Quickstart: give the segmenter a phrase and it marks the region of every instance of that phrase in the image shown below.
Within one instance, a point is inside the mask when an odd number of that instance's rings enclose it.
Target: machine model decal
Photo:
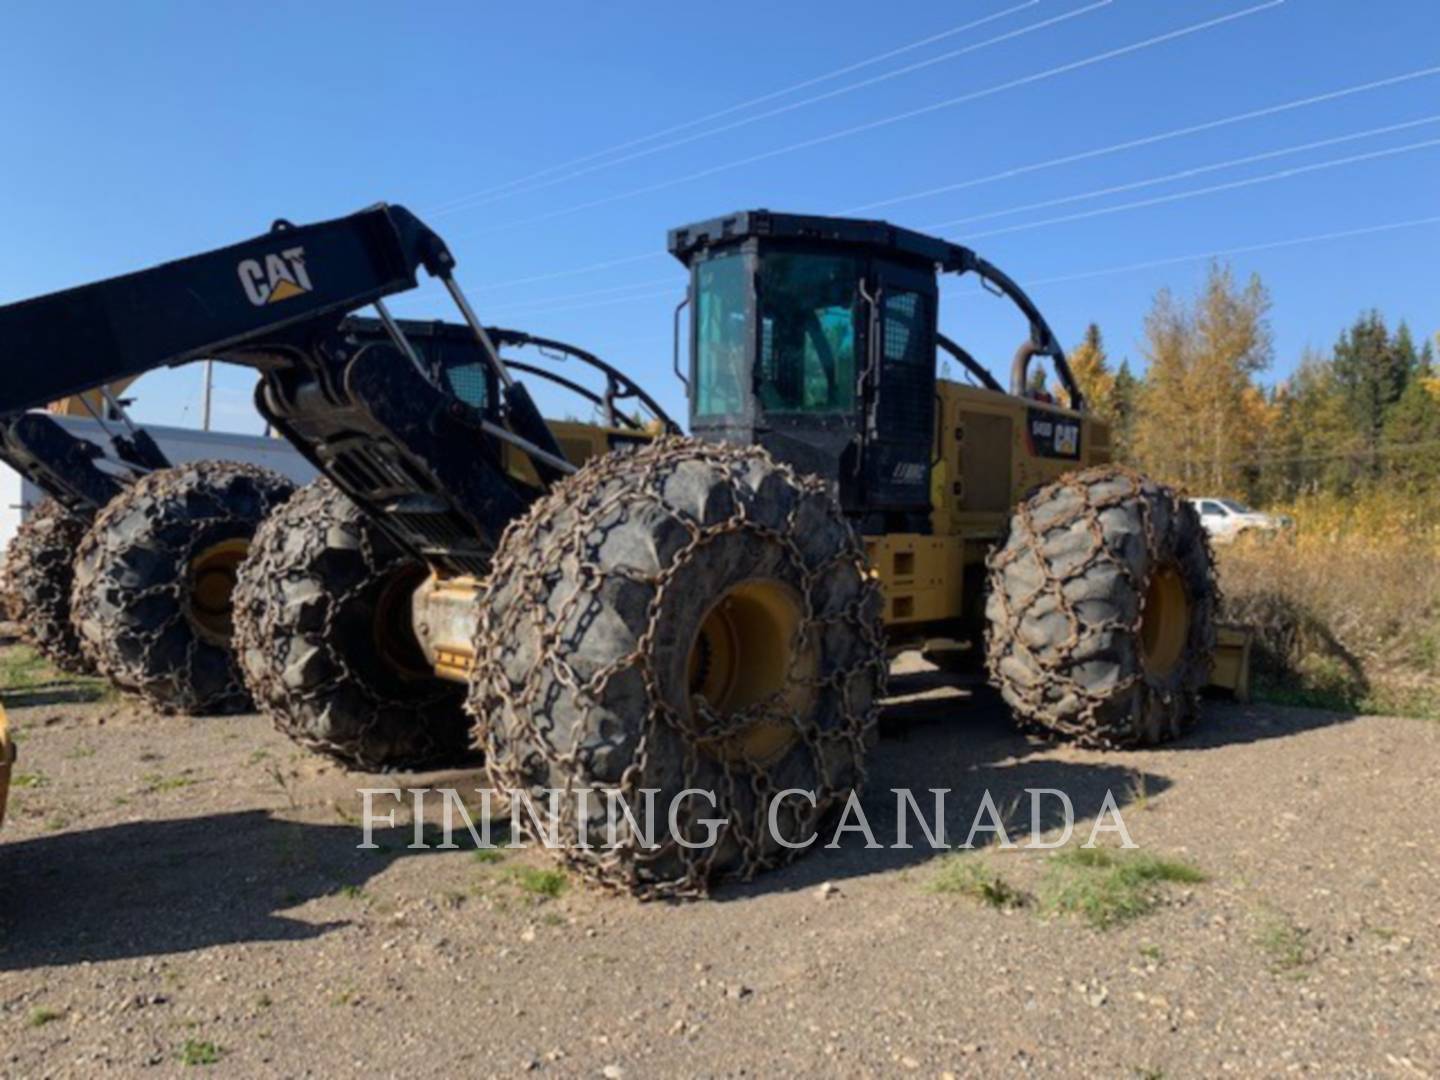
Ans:
[[[892,481],[901,484],[920,484],[924,482],[925,476],[925,464],[921,462],[900,462],[895,464],[892,474]]]
[[[1079,420],[1032,407],[1028,412],[1027,434],[1033,454],[1044,457],[1077,460],[1081,457],[1081,424]]]
[[[265,256],[263,263],[258,259],[245,259],[238,264],[237,272],[249,300],[255,306],[273,304],[311,291],[312,287],[305,263],[305,249],[298,246]]]

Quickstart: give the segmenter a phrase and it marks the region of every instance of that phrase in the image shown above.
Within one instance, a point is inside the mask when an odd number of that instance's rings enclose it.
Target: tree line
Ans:
[[[1240,284],[1228,266],[1214,264],[1194,297],[1178,297],[1166,288],[1156,295],[1142,329],[1143,373],[1137,376],[1126,359],[1114,366],[1097,325],[1092,323],[1068,359],[1089,408],[1110,424],[1117,458],[1197,495],[1226,495],[1261,504],[1283,502],[1310,495],[1352,497],[1386,489],[1418,495],[1440,490],[1440,377],[1431,340],[1418,344],[1404,321],[1392,328],[1377,310],[1361,312],[1326,352],[1307,348],[1291,376],[1266,386],[1260,379],[1274,361],[1270,295],[1257,275]]]

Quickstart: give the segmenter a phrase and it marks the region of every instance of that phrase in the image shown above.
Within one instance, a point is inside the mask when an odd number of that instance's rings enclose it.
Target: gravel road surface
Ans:
[[[1061,788],[1074,802],[1078,846],[1110,792],[1140,851],[1194,867],[1206,880],[1156,886],[1153,910],[1103,930],[1042,900],[1059,861],[1051,851],[989,848],[966,854],[867,848],[858,832],[754,883],[721,887],[709,901],[652,905],[600,894],[553,873],[544,851],[516,850],[478,857],[464,832],[459,850],[410,850],[407,812],[374,850],[359,850],[360,786],[455,786],[473,793],[480,771],[395,777],[351,776],[293,747],[258,717],[168,718],[63,681],[4,692],[22,760],[0,844],[0,1070],[10,1076],[203,1073],[230,1075],[581,1076],[1235,1076],[1435,1076],[1440,1064],[1440,726],[1409,720],[1212,702],[1203,728],[1166,750],[1104,754],[1049,747],[1017,735],[996,698],[947,683],[914,658],[901,658],[863,806],[879,842],[895,838],[895,787],[948,788],[946,820],[952,843],[968,834],[983,792],[1028,830],[1028,788]],[[995,889],[936,892],[966,862]],[[1041,826],[1058,839],[1053,802]]]

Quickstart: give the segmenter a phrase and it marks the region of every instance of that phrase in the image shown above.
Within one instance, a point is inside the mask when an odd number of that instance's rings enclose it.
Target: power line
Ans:
[[[481,292],[559,279],[565,277],[582,275],[663,256],[666,252],[653,250],[624,257],[615,258],[560,271],[556,271],[477,286],[470,291]]]
[[[1046,226],[1082,220],[1164,204],[1286,179],[1315,172],[1440,146],[1440,139],[1432,139],[1411,144],[1304,165],[1244,179],[1115,205],[966,235],[966,239],[973,240],[1018,232]]]
[[[1062,275],[1027,280],[1023,284],[1027,289],[1192,262],[1279,249],[1429,225],[1440,225],[1440,215],[1366,227],[1315,234],[1276,241],[1258,243],[1158,259]]]
[[[1361,131],[1194,167],[1154,177],[1070,195],[930,224],[922,227],[928,231],[986,220],[1027,211],[1046,208],[1160,184],[1219,170],[1344,143],[1381,134],[1387,134],[1440,121],[1440,113],[1421,118],[1375,127]]]
[[[593,164],[537,184],[508,191],[439,212],[435,216],[483,205],[514,196],[532,193],[619,165],[731,131],[759,121],[785,114],[868,87],[1054,26],[1111,5],[1115,0],[1095,0],[1085,6],[973,44],[810,97],[655,146],[635,151],[613,159]]]
[[[1212,120],[1008,169],[994,174],[895,196],[834,211],[838,214],[853,214],[1012,178],[1034,172],[1087,160],[1273,115],[1440,74],[1440,66],[1432,66],[1381,79],[1243,112]]]
[[[547,167],[488,189],[456,197],[432,209],[431,215],[447,213],[461,204],[548,176],[558,171],[582,164],[731,115],[904,54],[1037,5],[1041,0],[1028,1],[980,19],[967,22],[907,44],[730,106],[603,149]]]
[[[676,279],[673,275],[665,278],[654,278],[623,285],[534,299],[514,304],[503,310],[516,311],[540,305],[577,299],[583,299],[620,293],[635,289],[652,288],[658,285],[673,285]]]
[[[1302,455],[1272,455],[1264,454],[1218,462],[1209,461],[1197,462],[1192,458],[1161,459],[1160,464],[1167,466],[1189,463],[1197,464],[1202,472],[1217,467],[1228,469],[1242,469],[1248,467],[1264,468],[1270,466],[1348,460],[1362,461],[1385,457],[1408,456],[1429,449],[1440,448],[1440,438],[1407,443],[1384,445],[1371,448]]]
[[[1034,172],[1150,145],[1247,121],[1267,117],[1417,80],[1440,75],[1440,66],[1433,66],[1231,115],[1038,162],[1031,163],[984,176],[834,211],[838,214],[851,214],[1008,179]],[[474,286],[471,291],[482,292],[515,287],[601,271],[665,256],[665,251],[653,250],[566,269]]]
[[[534,224],[663,190],[747,165],[832,142],[1052,78],[1176,40],[1267,11],[1282,5],[1287,0],[1266,0],[1256,5],[1088,56],[1084,58],[896,114],[729,161],[686,175],[527,218],[513,220],[483,231],[489,233]]]

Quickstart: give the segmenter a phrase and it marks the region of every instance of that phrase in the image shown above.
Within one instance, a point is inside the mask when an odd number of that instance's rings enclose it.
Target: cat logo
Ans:
[[[259,259],[245,259],[238,264],[237,272],[248,299],[255,307],[276,303],[310,292],[312,287],[305,263],[304,247],[294,247],[264,257],[263,262]]]

